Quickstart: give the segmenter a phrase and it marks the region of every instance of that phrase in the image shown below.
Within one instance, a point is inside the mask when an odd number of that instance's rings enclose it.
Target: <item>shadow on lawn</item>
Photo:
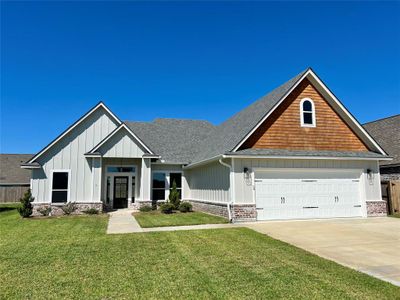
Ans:
[[[13,206],[11,205],[9,206],[0,206],[0,213],[3,212],[12,210],[16,210],[18,206],[17,205]]]

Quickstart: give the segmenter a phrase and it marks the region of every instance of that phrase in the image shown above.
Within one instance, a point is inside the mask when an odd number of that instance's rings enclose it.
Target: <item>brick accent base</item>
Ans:
[[[256,221],[257,217],[256,206],[255,204],[234,204],[233,207],[233,218],[235,222],[252,221]]]
[[[225,204],[220,203],[216,203],[205,201],[190,200],[186,200],[184,201],[189,201],[192,205],[193,206],[193,210],[198,211],[200,211],[215,215],[221,216],[227,218],[228,218],[228,214],[227,205]]]
[[[229,215],[228,212],[227,204],[223,203],[217,203],[206,201],[192,200],[188,200],[193,206],[193,210],[197,211],[201,211],[212,214],[228,218]],[[231,207],[231,213],[233,222],[237,222],[256,221],[256,208],[255,204],[233,204]]]
[[[367,210],[367,215],[368,217],[379,216],[386,216],[387,214],[387,205],[386,201],[368,201],[366,202]]]
[[[64,215],[62,208],[64,204],[42,203],[32,203],[33,209],[32,217],[33,216],[42,216],[42,214],[38,211],[41,210],[41,209],[51,207],[51,216],[59,216]],[[93,208],[97,209],[100,213],[103,211],[103,203],[99,202],[95,203],[75,203],[76,207],[76,210],[71,214],[75,215],[79,215],[84,214],[84,211]]]

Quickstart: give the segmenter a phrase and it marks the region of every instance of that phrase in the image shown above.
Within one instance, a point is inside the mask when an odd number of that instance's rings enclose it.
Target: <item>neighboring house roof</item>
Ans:
[[[392,161],[382,162],[381,165],[388,165],[392,166],[396,165],[400,165],[400,114],[389,117],[364,124],[363,126],[374,138],[385,150],[393,159]]]
[[[0,154],[0,184],[30,184],[31,173],[29,170],[21,169],[20,165],[30,159],[34,154]]]
[[[200,150],[199,144],[211,134],[215,131],[215,127],[211,122],[200,120],[157,118],[152,122],[136,122],[128,121],[124,122],[143,142],[166,162],[173,163],[179,163],[186,164],[193,160]]]

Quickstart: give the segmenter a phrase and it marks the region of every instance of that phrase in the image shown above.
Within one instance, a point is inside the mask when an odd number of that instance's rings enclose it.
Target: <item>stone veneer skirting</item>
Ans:
[[[215,215],[221,216],[227,218],[229,216],[228,212],[228,208],[226,203],[217,203],[209,201],[193,200],[185,200],[190,202],[193,206],[193,210],[197,211],[201,211]],[[231,213],[233,221],[234,222],[256,221],[256,208],[255,204],[231,204]]]
[[[367,215],[368,217],[381,216],[386,216],[387,214],[387,205],[386,201],[367,201],[366,203],[367,211]]]
[[[192,204],[193,208],[193,210],[198,211],[200,211],[228,218],[228,215],[227,204],[221,203],[215,203],[207,201],[191,200],[186,200],[188,201]]]
[[[57,216],[64,215],[62,208],[65,204],[45,203],[36,203],[32,202],[33,210],[32,216],[42,216],[42,214],[38,211],[41,209],[51,207],[51,215],[53,216]],[[103,203],[101,202],[96,202],[94,203],[75,203],[76,207],[76,210],[71,214],[74,215],[79,215],[84,214],[84,211],[92,208],[97,209],[100,214],[103,210]]]

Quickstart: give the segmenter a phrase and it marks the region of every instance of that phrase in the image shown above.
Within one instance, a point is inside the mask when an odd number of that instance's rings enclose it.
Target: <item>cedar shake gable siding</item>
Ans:
[[[242,146],[239,150],[250,148],[267,149],[310,150],[352,151],[370,151],[367,147],[335,111],[323,97],[306,78],[299,85],[285,100],[264,122]],[[309,98],[314,102],[316,118],[316,127],[301,127],[300,103],[303,98]]]

